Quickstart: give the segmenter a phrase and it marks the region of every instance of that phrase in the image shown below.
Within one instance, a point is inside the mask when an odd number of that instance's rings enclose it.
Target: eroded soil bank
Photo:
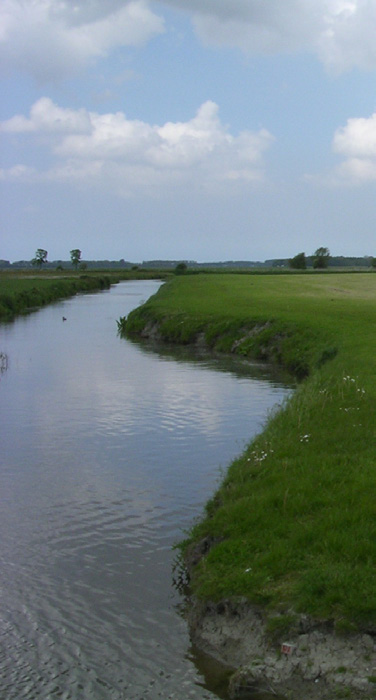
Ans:
[[[243,599],[226,600],[217,604],[190,599],[187,610],[187,617],[192,641],[199,649],[233,670],[229,683],[230,698],[245,699],[258,691],[284,696],[292,700],[333,700],[337,698],[350,698],[357,700],[376,697],[376,649],[374,631],[342,636],[334,633],[331,622],[316,622],[307,616],[301,616],[285,636],[271,634],[268,630],[267,620],[263,610],[256,608]]]

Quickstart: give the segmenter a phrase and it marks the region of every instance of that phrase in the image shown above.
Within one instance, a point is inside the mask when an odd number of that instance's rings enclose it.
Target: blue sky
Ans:
[[[292,256],[301,251],[311,254],[319,245],[328,247],[333,255],[376,255],[376,0],[145,0],[3,0],[0,10],[0,53],[1,73],[0,138],[1,238],[0,257],[8,260],[31,259],[39,246],[47,250],[49,259],[68,259],[70,249],[80,247],[83,259],[124,259],[136,262],[149,259],[254,260]]]

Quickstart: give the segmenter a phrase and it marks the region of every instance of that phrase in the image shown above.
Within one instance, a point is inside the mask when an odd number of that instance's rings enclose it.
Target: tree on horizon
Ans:
[[[330,252],[327,247],[319,247],[314,254],[313,267],[316,269],[323,269],[328,267],[329,262]]]
[[[35,256],[31,261],[32,265],[37,267],[41,269],[43,264],[47,263],[47,257],[48,253],[45,249],[38,248],[36,252]]]
[[[294,269],[306,269],[307,266],[305,253],[301,252],[289,260],[289,266]]]
[[[79,249],[72,249],[70,252],[71,264],[72,262],[73,267],[77,270],[81,257],[81,250]]]

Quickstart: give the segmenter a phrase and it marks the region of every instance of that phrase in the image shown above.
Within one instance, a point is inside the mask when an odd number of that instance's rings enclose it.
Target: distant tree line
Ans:
[[[319,247],[312,256],[306,256],[304,252],[299,253],[288,261],[289,267],[293,269],[305,269],[309,267],[316,269],[324,269],[328,267],[350,267],[357,268],[362,267],[367,268],[371,267],[376,268],[376,258],[371,256],[357,257],[331,256],[328,248],[324,247]]]
[[[47,250],[40,248],[36,249],[35,257],[31,261],[31,265],[36,267],[39,269],[48,264],[47,256],[48,254]],[[77,248],[70,251],[70,262],[72,267],[77,270],[81,259],[81,250]],[[62,265],[59,263],[55,265],[56,269],[64,269]],[[85,268],[86,270],[86,263]]]
[[[324,247],[319,247],[315,252],[311,260],[311,266],[315,269],[324,269],[328,267],[330,258],[330,252],[328,248]],[[301,252],[294,257],[289,260],[289,266],[293,269],[307,269],[307,259],[305,253]]]
[[[47,261],[47,251],[42,248],[38,248],[33,260],[21,260],[11,263],[7,260],[0,259],[0,269],[30,269],[34,267],[41,269],[67,270],[71,269],[82,270],[91,269],[102,270],[109,269],[118,270],[145,269],[158,270],[162,269],[180,272],[187,269],[216,269],[220,270],[224,269],[242,270],[262,268],[288,268],[302,270],[309,268],[324,269],[328,267],[368,268],[372,267],[376,270],[376,257],[368,256],[359,257],[331,256],[328,248],[322,247],[317,249],[313,255],[307,255],[303,252],[299,253],[290,259],[286,258],[270,259],[263,261],[231,260],[219,262],[206,262],[200,263],[193,260],[147,260],[140,263],[131,262],[124,259],[116,260],[81,260],[81,250],[77,248],[70,251],[70,260],[61,260]]]

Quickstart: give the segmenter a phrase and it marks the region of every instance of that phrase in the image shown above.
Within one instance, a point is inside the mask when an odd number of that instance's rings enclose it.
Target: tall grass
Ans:
[[[105,275],[80,275],[65,277],[56,275],[50,276],[44,273],[37,275],[17,275],[1,274],[0,279],[0,320],[7,320],[21,313],[26,313],[31,310],[42,306],[62,298],[72,296],[79,292],[85,292],[106,289],[110,287],[111,283],[110,277]]]
[[[54,271],[46,270],[39,272],[34,270],[20,271],[0,271],[0,320],[8,320],[21,313],[26,313],[31,310],[65,297],[68,297],[80,292],[93,291],[109,288],[111,284],[124,280],[167,278],[169,273],[158,271],[139,270],[99,271],[90,270],[84,273],[69,271]]]
[[[311,275],[271,276],[211,275],[179,277],[166,285],[143,307],[129,316],[129,332],[138,332],[145,324],[157,321],[164,336],[170,340],[190,342],[206,333],[207,342],[215,348],[240,351],[245,354],[269,357],[307,376],[281,410],[270,418],[263,431],[230,467],[218,491],[208,503],[203,518],[196,524],[183,546],[186,553],[204,538],[214,544],[193,571],[191,585],[197,596],[218,601],[225,597],[242,596],[271,610],[300,612],[334,620],[338,628],[354,625],[369,629],[376,621],[376,274]],[[259,332],[265,336],[253,343]]]

